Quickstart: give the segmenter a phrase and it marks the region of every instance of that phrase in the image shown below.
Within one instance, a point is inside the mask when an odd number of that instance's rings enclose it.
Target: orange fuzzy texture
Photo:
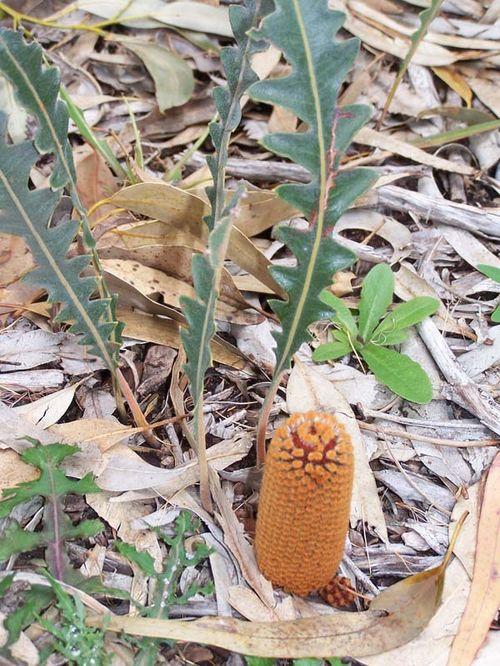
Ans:
[[[304,596],[327,585],[333,577],[342,558],[349,520],[354,465],[351,441],[340,422],[332,415],[310,411],[293,415],[276,430],[267,453],[256,527],[255,548],[259,568],[267,579],[288,591]]]

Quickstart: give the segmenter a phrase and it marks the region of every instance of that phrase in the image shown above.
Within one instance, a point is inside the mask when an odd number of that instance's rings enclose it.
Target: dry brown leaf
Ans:
[[[355,469],[351,510],[351,522],[356,523],[359,519],[374,527],[381,539],[386,542],[388,541],[387,529],[383,512],[372,471],[369,466],[363,438],[349,403],[331,382],[313,368],[302,362],[296,357],[294,367],[290,375],[287,388],[287,406],[290,413],[310,410],[335,412],[350,435],[354,449]]]
[[[180,327],[178,323],[169,319],[161,318],[130,310],[119,310],[117,314],[118,319],[125,324],[124,336],[135,339],[159,344],[179,349],[181,344],[179,331]],[[212,352],[214,360],[237,369],[243,369],[248,365],[235,346],[217,337],[212,341]]]
[[[113,174],[102,156],[88,144],[84,144],[74,149],[73,153],[77,178],[77,187],[78,193],[83,204],[87,210],[91,208],[96,203],[113,195],[117,190],[117,183]],[[90,219],[91,227],[102,216],[113,209],[110,205],[100,207]]]
[[[351,10],[352,2],[348,0],[330,0],[329,6],[334,9],[338,9],[346,14],[345,28],[354,35],[361,39],[363,43],[367,44],[372,47],[395,56],[403,60],[408,52],[409,44],[408,38],[399,31],[389,30],[381,23],[376,23],[376,27],[374,27],[375,22],[361,20],[360,15],[357,11]],[[414,64],[430,66],[442,66],[449,65],[457,60],[457,56],[449,50],[431,42],[424,41],[419,46],[412,60]],[[365,3],[358,3],[356,8],[363,12]]]
[[[332,615],[295,620],[257,623],[245,622],[231,618],[207,617],[191,622],[114,616],[105,620],[107,630],[122,631],[136,635],[165,638],[208,644],[243,654],[263,657],[288,658],[324,657],[349,655],[357,658],[386,651],[404,644],[420,633],[430,620],[440,602],[444,573],[444,564],[436,568],[410,577],[384,590],[372,604],[372,610],[359,613],[339,612]],[[88,623],[92,626],[103,626],[103,618],[99,616],[88,617]]]
[[[181,307],[180,297],[185,296],[195,298],[194,288],[190,285],[158,270],[131,260],[108,259],[102,261],[102,266],[111,290],[119,295],[119,307],[137,307],[150,314],[163,315],[180,322],[184,322],[184,317],[179,311]],[[254,325],[260,323],[264,317],[254,312],[242,310],[242,304],[238,303],[238,307],[219,300],[216,309],[216,318],[225,321],[245,325]],[[165,303],[157,302],[155,298],[158,293]],[[247,306],[246,302],[242,299],[244,306]]]
[[[28,482],[38,478],[39,472],[36,468],[22,461],[21,457],[16,451],[7,449],[5,450],[0,450],[0,468],[2,472],[0,476],[0,491],[4,489],[11,488],[20,483]]]
[[[475,555],[476,535],[479,507],[478,495],[479,484],[468,488],[468,498],[460,497],[454,507],[449,528],[450,539],[458,520],[465,512],[469,514],[459,534],[453,549],[456,558],[451,563],[446,572],[441,605],[425,629],[410,642],[387,653],[372,656],[363,660],[367,666],[386,666],[391,663],[400,663],[406,666],[445,666],[453,638],[462,615],[470,585],[470,580],[468,572],[472,570]]]
[[[471,666],[475,656],[481,646],[498,611],[500,604],[500,456],[498,453],[490,469],[486,483],[479,522],[477,538],[477,545],[472,584],[464,613],[448,659],[448,666]]]
[[[176,228],[188,233],[202,243],[206,243],[207,235],[207,228],[203,221],[203,217],[208,213],[209,207],[205,200],[200,196],[165,183],[141,183],[124,189],[112,197],[111,201],[118,206],[124,207],[133,212],[160,220]],[[283,294],[281,288],[276,284],[268,270],[270,262],[236,225],[231,231],[228,249],[228,257],[243,269],[252,274],[276,293]]]
[[[448,67],[433,67],[432,69],[435,74],[442,80],[464,100],[468,108],[470,108],[472,104],[473,93],[465,78],[460,73],[456,68],[450,66]]]
[[[208,237],[202,217],[208,212],[205,201],[196,195],[166,183],[140,183],[122,189],[111,198],[110,202],[119,207],[126,208],[131,211],[151,218],[160,220],[174,227],[189,233],[204,243]]]
[[[109,491],[118,492],[148,488],[155,488],[162,497],[171,496],[180,490],[193,484],[199,480],[199,468],[197,459],[193,459],[171,469],[156,467],[146,462],[136,454],[122,449],[117,452],[111,451],[105,469],[97,476],[96,483],[101,489]],[[251,446],[251,438],[245,433],[230,440],[217,443],[207,449],[207,458],[210,465],[217,470],[223,469],[240,460],[247,454]]]
[[[434,168],[454,173],[459,173],[465,175],[473,175],[476,170],[468,165],[451,161],[426,152],[409,143],[396,138],[390,135],[364,126],[356,135],[354,139],[355,143],[363,144],[396,154],[421,164],[424,164]]]

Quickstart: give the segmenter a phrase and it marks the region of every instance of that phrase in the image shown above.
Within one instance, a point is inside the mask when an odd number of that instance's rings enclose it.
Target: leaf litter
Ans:
[[[339,219],[335,237],[358,256],[354,276],[341,296],[355,309],[363,278],[374,264],[384,261],[396,268],[395,294],[401,300],[428,295],[440,300],[437,315],[423,324],[404,350],[427,369],[435,392],[430,405],[412,405],[394,397],[352,358],[313,367],[310,351],[328,339],[327,321],[313,325],[313,345],[302,345],[284,391],[278,393],[271,414],[270,430],[288,413],[309,404],[339,411],[355,434],[357,475],[344,568],[364,596],[378,596],[368,611],[360,600],[356,612],[333,613],[316,599],[300,600],[273,589],[257,569],[251,546],[259,485],[251,439],[260,404],[268,391],[269,355],[264,363],[258,328],[276,325],[265,304],[269,293],[284,295],[266,267],[294,263],[274,238],[276,223],[299,224],[300,212],[278,199],[272,189],[283,181],[307,182],[305,170],[272,157],[248,130],[295,131],[297,120],[280,109],[243,100],[243,122],[231,139],[227,169],[231,188],[243,179],[247,191],[235,215],[222,282],[213,349],[215,365],[206,379],[204,414],[209,442],[207,451],[217,515],[204,513],[197,491],[199,472],[181,423],[192,407],[180,361],[157,382],[147,383],[146,355],[157,344],[175,359],[179,345],[179,295],[192,293],[191,254],[202,249],[207,235],[202,220],[209,210],[204,188],[210,182],[203,157],[213,151],[207,139],[193,146],[215,114],[211,92],[224,76],[218,53],[230,36],[226,2],[82,1],[71,3],[16,3],[16,9],[49,22],[44,25],[23,20],[62,71],[62,80],[98,139],[105,139],[130,174],[124,181],[87,146],[76,165],[80,197],[92,208],[91,222],[102,258],[120,279],[119,318],[126,324],[121,366],[157,436],[155,449],[137,427],[125,426],[107,413],[101,398],[111,390],[100,361],[73,341],[37,302],[41,294],[18,281],[34,261],[15,236],[2,235],[0,364],[2,393],[1,463],[10,486],[34,477],[34,471],[21,460],[25,434],[49,444],[63,439],[82,448],[65,469],[79,479],[91,470],[104,493],[87,494],[87,504],[110,526],[104,536],[101,569],[112,587],[142,585],[137,572],[110,573],[113,534],[162,561],[163,553],[149,525],[170,526],[175,518],[169,507],[188,507],[204,520],[220,558],[234,573],[226,583],[213,565],[217,603],[233,616],[143,626],[140,618],[113,615],[110,626],[212,645],[247,654],[291,658],[345,654],[374,666],[394,660],[417,664],[490,664],[498,641],[490,629],[498,603],[496,533],[498,522],[497,446],[500,433],[498,334],[490,318],[498,304],[499,286],[476,269],[483,263],[497,268],[500,231],[498,103],[498,3],[445,2],[425,32],[381,125],[376,125],[426,2],[331,0],[330,6],[347,12],[342,36],[359,36],[363,47],[343,94],[346,103],[370,102],[375,110],[369,125],[358,132],[345,163],[378,166],[380,179],[369,194]],[[259,70],[277,77],[285,72],[279,51],[257,54]],[[465,509],[470,513],[456,540],[445,576],[442,562],[453,526]],[[59,25],[85,23],[87,28],[103,19],[112,20],[105,38]],[[199,617],[200,600],[194,599],[181,609],[183,618]],[[21,121],[8,127],[13,142],[30,130]],[[73,151],[82,150],[81,128],[71,127]],[[92,544],[81,540],[79,547],[90,567]],[[228,654],[213,646],[213,661],[226,664]],[[33,182],[46,179],[42,163],[32,169]],[[1,110],[12,109],[12,95],[0,95]],[[217,606],[207,600],[204,615],[217,615]],[[468,150],[466,160],[452,150],[457,143]],[[236,435],[215,436],[231,423]],[[101,390],[97,412],[87,408]],[[205,565],[194,576],[212,576]],[[29,649],[39,654],[35,633]],[[481,122],[491,123],[479,133],[473,128]],[[466,115],[473,111],[482,115],[471,122]],[[175,182],[168,176],[183,165]],[[24,563],[16,575],[31,571]]]

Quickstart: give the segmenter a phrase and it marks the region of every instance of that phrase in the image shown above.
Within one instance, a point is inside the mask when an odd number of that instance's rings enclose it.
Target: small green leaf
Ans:
[[[335,314],[332,319],[335,323],[339,323],[342,327],[348,331],[352,338],[355,338],[358,334],[358,328],[355,320],[349,309],[340,298],[337,297],[327,290],[323,290],[320,295],[320,299],[327,305],[331,307]]]
[[[415,403],[424,404],[432,401],[432,386],[429,378],[421,366],[406,355],[386,348],[377,346],[372,343],[369,343],[362,348],[361,353],[369,368],[381,383],[385,384],[391,391],[400,396]]]
[[[245,656],[245,660],[249,666],[273,666],[276,660],[273,658],[256,657],[250,656]]]
[[[476,267],[479,271],[491,279],[499,283],[500,283],[500,268],[492,266],[481,264]]]
[[[359,309],[359,329],[361,338],[366,342],[370,339],[371,335],[390,304],[391,304],[394,290],[394,276],[390,267],[385,264],[378,264],[369,271],[364,280],[361,295]]]
[[[318,362],[322,362],[335,359],[340,358],[351,352],[353,348],[347,343],[343,343],[338,341],[336,342],[326,343],[320,346],[313,352],[312,357],[313,361]]]
[[[375,330],[373,334],[372,338],[383,332],[390,332],[410,327],[420,322],[427,317],[435,313],[439,307],[439,301],[431,297],[423,296],[414,298],[404,303],[399,304],[393,311],[389,313]]]
[[[492,321],[496,323],[500,323],[500,306],[498,306],[492,314],[491,317]]]
[[[405,329],[401,330],[397,330],[379,333],[375,331],[371,339],[372,343],[378,346],[388,346],[401,344],[407,340],[409,336],[408,331]]]
[[[342,343],[347,343],[350,347],[351,345],[350,339],[348,335],[345,331],[340,329],[335,329],[332,333],[333,338],[338,341]]]
[[[129,560],[134,563],[147,575],[152,577],[156,575],[153,558],[147,551],[138,551],[133,545],[123,542],[119,542],[117,541],[115,545],[117,550]]]

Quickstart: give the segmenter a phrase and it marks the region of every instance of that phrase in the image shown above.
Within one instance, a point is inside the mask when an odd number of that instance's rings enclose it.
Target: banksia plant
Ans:
[[[287,591],[304,596],[327,585],[334,576],[342,558],[348,526],[354,466],[352,444],[341,423],[332,415],[310,411],[293,415],[275,431],[267,454],[259,505],[255,544],[258,565],[264,576]]]

